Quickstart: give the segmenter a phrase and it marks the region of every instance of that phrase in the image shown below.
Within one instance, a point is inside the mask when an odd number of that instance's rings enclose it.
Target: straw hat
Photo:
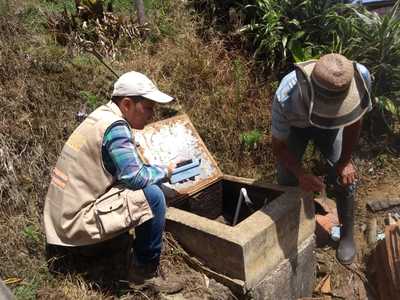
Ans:
[[[356,67],[356,63],[339,54],[328,54],[321,57],[318,61],[313,60],[302,63],[296,65],[300,89],[304,100],[308,106],[309,110],[309,120],[311,124],[317,127],[328,129],[340,128],[351,124],[360,119],[368,109],[369,99],[369,95],[368,90],[364,81],[360,75]]]

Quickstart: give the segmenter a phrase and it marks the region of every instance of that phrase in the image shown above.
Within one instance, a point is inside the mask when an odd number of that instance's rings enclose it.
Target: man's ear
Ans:
[[[129,111],[130,105],[134,104],[133,103],[128,97],[124,97],[120,102],[119,105],[120,109],[123,114],[125,114]]]

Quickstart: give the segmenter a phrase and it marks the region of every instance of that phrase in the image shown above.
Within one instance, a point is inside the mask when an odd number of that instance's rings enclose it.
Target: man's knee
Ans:
[[[298,185],[298,181],[296,177],[289,171],[283,166],[278,164],[277,167],[277,181],[279,185],[288,186],[296,186]]]

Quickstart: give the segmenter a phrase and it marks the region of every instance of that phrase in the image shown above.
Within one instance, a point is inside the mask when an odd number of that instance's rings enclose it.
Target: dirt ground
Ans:
[[[326,244],[318,246],[315,253],[317,262],[314,297],[329,296],[333,299],[377,299],[377,292],[374,280],[375,265],[371,264],[371,260],[376,244],[368,244],[368,223],[371,218],[377,218],[377,233],[383,232],[387,216],[390,209],[374,213],[367,208],[367,201],[397,198],[400,196],[400,181],[389,168],[384,168],[366,175],[362,175],[364,170],[361,163],[360,183],[355,213],[355,237],[357,245],[357,256],[355,262],[348,266],[343,266],[337,261],[335,254],[336,242],[330,241]],[[78,260],[81,269],[85,270],[84,278],[86,282],[92,282],[92,288],[97,288],[109,294],[110,299],[122,294],[121,299],[163,299],[167,300],[192,299],[236,299],[235,295],[225,286],[208,277],[202,273],[197,261],[182,249],[168,232],[164,240],[165,247],[162,258],[162,271],[165,276],[178,276],[184,283],[185,289],[181,292],[171,296],[159,294],[151,290],[138,291],[130,288],[123,279],[116,282],[115,278],[123,278],[127,268],[121,252],[116,252],[113,257],[103,257],[89,258],[85,257],[83,261]],[[52,289],[48,290],[44,289],[38,293],[40,299],[59,299]],[[321,293],[317,291],[319,285],[327,278],[330,283],[330,292]],[[114,267],[108,269],[110,265]]]
[[[126,256],[121,249],[112,255],[102,255],[77,259],[78,271],[69,275],[57,276],[48,272],[42,223],[43,203],[50,178],[49,174],[66,139],[78,123],[75,117],[81,106],[92,108],[107,101],[114,78],[97,59],[76,49],[59,45],[46,26],[47,19],[38,5],[47,7],[61,1],[6,1],[8,8],[0,1],[0,237],[0,277],[7,281],[18,299],[236,299],[227,288],[201,273],[194,262],[167,236],[162,261],[163,273],[178,273],[186,286],[180,294],[170,298],[148,291],[130,290],[123,281],[127,271]],[[270,121],[271,89],[269,83],[257,77],[252,61],[236,52],[225,49],[223,40],[211,35],[206,41],[197,35],[200,26],[181,1],[160,1],[171,5],[163,8],[169,13],[161,18],[157,15],[161,10],[155,10],[153,36],[148,41],[136,44],[109,62],[116,71],[138,70],[151,75],[160,87],[175,96],[191,119],[224,173],[270,181],[274,165],[270,142]],[[334,243],[317,250],[318,266],[318,280],[330,273],[332,286],[332,299],[362,299],[374,295],[373,282],[368,274],[368,260],[373,246],[367,244],[365,229],[371,216],[378,219],[378,229],[382,230],[387,211],[373,214],[367,210],[366,203],[370,198],[399,197],[399,155],[388,154],[384,146],[387,140],[363,142],[356,155],[361,176],[356,215],[356,235],[358,247],[357,263],[348,268],[341,266],[335,259]],[[256,129],[262,133],[261,141],[248,148],[241,140],[241,134]],[[369,132],[368,126],[362,136]]]
[[[349,266],[344,266],[339,263],[335,257],[335,250],[336,244],[332,241],[327,245],[317,248],[316,254],[317,262],[317,279],[315,287],[325,278],[329,277],[331,288],[331,293],[324,294],[332,297],[332,299],[377,299],[376,281],[374,277],[376,269],[378,265],[374,264],[373,256],[376,243],[372,244],[368,244],[369,223],[371,219],[376,218],[377,222],[377,234],[383,232],[387,219],[388,213],[391,209],[384,210],[379,212],[372,212],[367,206],[367,201],[376,201],[384,199],[398,199],[400,196],[400,182],[397,172],[393,172],[390,168],[378,168],[376,171],[371,165],[369,168],[362,168],[364,175],[361,176],[360,185],[358,191],[357,201],[355,213],[355,238],[357,246],[357,256],[355,262]],[[315,293],[316,296],[321,296],[321,293]]]

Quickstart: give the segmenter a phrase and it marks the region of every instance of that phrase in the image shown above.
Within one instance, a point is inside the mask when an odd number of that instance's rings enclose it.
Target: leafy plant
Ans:
[[[32,225],[28,225],[23,229],[22,233],[24,236],[26,238],[31,242],[39,243],[40,241],[40,233],[38,229]]]
[[[358,8],[347,8],[342,16],[336,16],[332,21],[336,22],[338,30],[338,35],[341,37],[340,46],[344,55],[352,59],[365,65],[369,70],[373,78],[372,93],[376,98],[378,103],[377,107],[383,117],[388,128],[392,128],[393,122],[398,120],[400,101],[400,13],[399,9],[400,1],[397,1],[392,10],[387,15],[381,15]],[[392,115],[396,118],[387,118],[386,115]]]
[[[39,288],[39,283],[34,280],[30,281],[32,282],[24,283],[15,288],[14,293],[16,299],[27,300],[33,300],[37,299],[36,295]]]
[[[240,32],[252,42],[253,46],[252,51],[257,58],[272,71],[279,75],[291,68],[293,63],[317,58],[324,54],[333,52],[340,53],[353,60],[363,64],[368,68],[372,76],[372,96],[378,100],[378,107],[382,116],[392,115],[396,117],[383,120],[392,128],[393,122],[397,120],[400,103],[400,17],[399,9],[400,1],[396,2],[391,12],[385,15],[381,15],[368,11],[362,6],[335,4],[336,1],[312,0],[249,0],[230,4],[230,6],[239,9],[244,16],[242,19],[243,25]],[[227,3],[219,5],[216,1],[207,0],[214,3],[216,12]]]
[[[262,136],[262,134],[259,130],[255,129],[254,130],[247,132],[241,133],[240,136],[241,141],[244,145],[245,147],[249,149],[252,148],[254,149],[261,140]]]
[[[89,91],[81,91],[80,94],[80,96],[84,98],[84,100],[88,103],[89,107],[93,110],[94,109],[98,106],[99,100],[99,98],[95,95],[93,94]]]
[[[395,121],[400,121],[400,109],[393,101],[388,98],[384,96],[379,96],[381,97],[377,97],[377,105],[379,113],[383,120],[384,124],[389,131],[393,132],[394,130],[393,125]]]
[[[247,15],[247,23],[242,27],[241,32],[247,34],[252,41],[255,47],[254,55],[261,58],[265,59],[267,64],[273,69],[284,69],[289,63],[307,60],[313,58],[319,57],[322,53],[327,52],[330,47],[329,43],[335,40],[335,30],[327,20],[331,14],[335,14],[334,6],[330,1],[312,0],[286,0],[282,1],[272,0],[256,0],[242,7],[243,12]],[[321,35],[321,28],[324,28],[324,33]]]

